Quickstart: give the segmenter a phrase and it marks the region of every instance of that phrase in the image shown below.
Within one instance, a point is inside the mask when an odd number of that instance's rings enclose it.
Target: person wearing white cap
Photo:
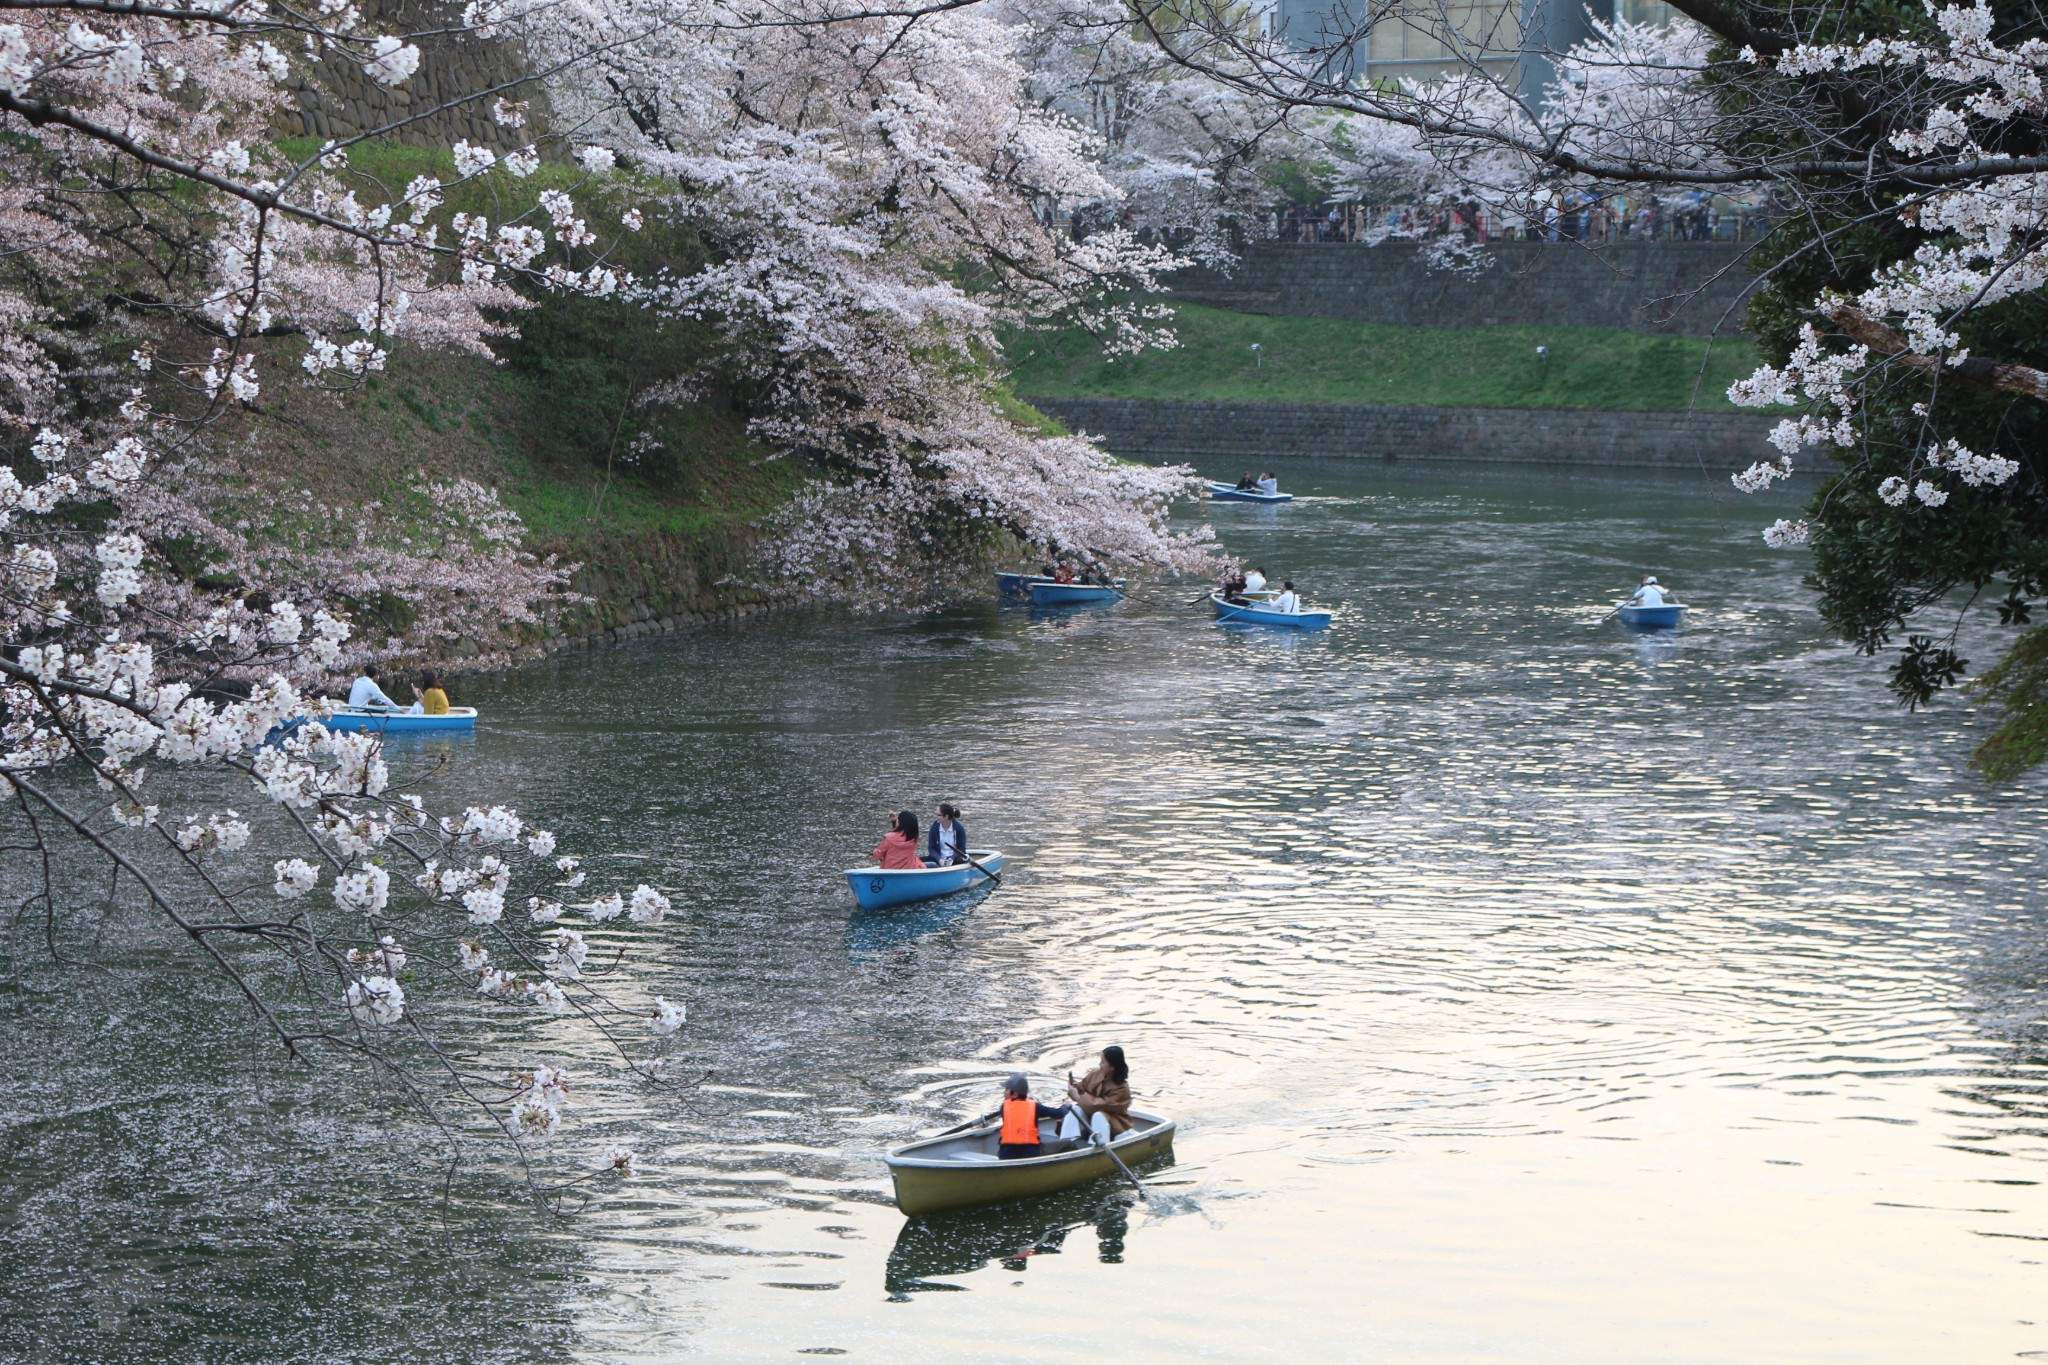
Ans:
[[[1654,575],[1645,575],[1629,601],[1629,606],[1660,606],[1667,605],[1669,597]]]

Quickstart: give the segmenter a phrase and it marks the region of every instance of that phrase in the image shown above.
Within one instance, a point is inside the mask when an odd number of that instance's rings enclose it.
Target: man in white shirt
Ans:
[[[1277,494],[1278,490],[1277,479],[1269,473],[1264,473],[1258,481],[1259,490],[1263,493],[1269,495]]]
[[[361,676],[357,677],[352,684],[347,704],[354,708],[378,707],[396,710],[399,706],[387,696],[376,681],[377,671],[375,665],[366,665]]]
[[[1246,593],[1255,593],[1263,591],[1266,587],[1267,581],[1262,568],[1255,567],[1245,574],[1243,588]]]
[[[1662,606],[1668,604],[1668,597],[1654,576],[1646,574],[1630,599],[1628,605],[1635,606]]]
[[[1300,600],[1291,581],[1284,581],[1281,592],[1272,604],[1272,610],[1292,614],[1300,612]]]

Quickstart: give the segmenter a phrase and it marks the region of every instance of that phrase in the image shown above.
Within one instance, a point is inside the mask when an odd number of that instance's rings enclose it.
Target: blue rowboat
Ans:
[[[1262,491],[1241,489],[1231,484],[1212,481],[1208,485],[1211,499],[1217,501],[1234,501],[1267,504],[1283,503],[1294,500],[1292,494],[1277,492],[1268,494]]]
[[[1325,629],[1331,624],[1332,612],[1325,610],[1283,612],[1261,604],[1273,595],[1264,593],[1251,600],[1251,605],[1234,605],[1217,592],[1209,595],[1220,622],[1243,622],[1308,630]]]
[[[1675,629],[1680,625],[1685,606],[1674,602],[1656,606],[1639,606],[1621,605],[1616,608],[1616,614],[1623,625],[1632,629],[1645,630]]]
[[[970,864],[957,864],[949,867],[891,870],[876,868],[850,869],[844,873],[862,910],[878,910],[948,895],[988,881],[983,872]],[[971,854],[990,874],[1002,871],[1003,857],[999,851],[972,850]]]
[[[1080,583],[1062,584],[1047,581],[1033,581],[1028,588],[1033,605],[1042,607],[1075,605],[1099,602],[1114,602],[1123,595],[1113,586]]]
[[[386,734],[433,732],[472,732],[477,718],[476,708],[454,707],[445,715],[431,715],[367,708],[337,707],[332,714],[320,722],[331,732],[368,732]]]
[[[1055,580],[1042,575],[1023,573],[997,573],[995,576],[1000,594],[1007,597],[1028,597],[1032,587],[1041,584],[1052,584]],[[1127,580],[1121,577],[1111,579],[1112,584],[1120,589],[1125,586]]]

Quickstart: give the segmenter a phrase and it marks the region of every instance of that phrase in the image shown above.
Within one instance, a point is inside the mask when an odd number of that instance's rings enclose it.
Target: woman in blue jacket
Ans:
[[[964,863],[969,849],[967,828],[960,819],[958,808],[949,802],[940,802],[937,808],[937,816],[929,826],[926,861],[930,866],[941,867]]]

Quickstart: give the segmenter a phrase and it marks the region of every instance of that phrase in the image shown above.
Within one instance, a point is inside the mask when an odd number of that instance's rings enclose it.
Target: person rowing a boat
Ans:
[[[891,817],[891,827],[872,854],[879,863],[882,870],[922,870],[925,866],[917,851],[918,820],[914,812],[902,809]]]
[[[356,678],[352,684],[347,704],[350,708],[399,710],[399,705],[384,693],[377,681],[378,671],[375,665],[365,665],[362,674]]]
[[[1001,1124],[998,1136],[997,1157],[1002,1160],[1025,1159],[1068,1150],[1071,1144],[1064,1140],[1048,1144],[1042,1138],[1039,1126],[1042,1122],[1060,1123],[1069,1119],[1070,1108],[1048,1106],[1030,1099],[1027,1077],[1017,1072],[1004,1082],[1004,1098],[1000,1110]]]
[[[926,865],[937,867],[951,866],[966,861],[968,847],[966,826],[960,819],[957,807],[949,802],[940,802],[937,808],[937,817],[929,827],[927,851],[925,857]]]
[[[1112,1045],[1103,1049],[1098,1066],[1076,1083],[1070,1075],[1067,1093],[1072,1104],[1062,1124],[1061,1137],[1079,1140],[1083,1135],[1082,1115],[1094,1138],[1106,1143],[1134,1127],[1129,1116],[1131,1097],[1128,1083],[1129,1069],[1121,1046]]]
[[[1653,607],[1664,606],[1669,603],[1669,597],[1653,575],[1645,575],[1626,605],[1633,606],[1646,606]]]
[[[1249,471],[1245,471],[1236,485],[1237,491],[1258,491],[1258,479]]]

